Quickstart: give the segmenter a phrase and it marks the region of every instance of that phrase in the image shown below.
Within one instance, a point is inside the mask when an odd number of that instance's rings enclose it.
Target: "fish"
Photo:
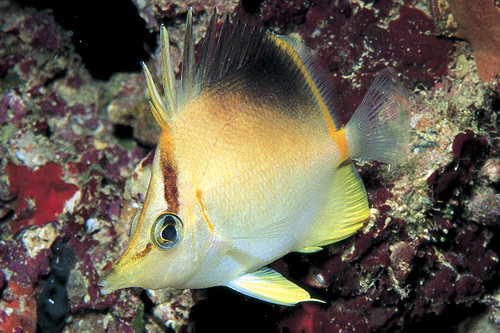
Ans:
[[[291,252],[314,253],[326,246],[353,236],[369,217],[369,205],[365,189],[353,163],[352,158],[370,159],[388,163],[399,163],[404,159],[409,140],[408,119],[408,94],[392,68],[386,68],[377,76],[357,109],[345,126],[341,123],[329,72],[321,67],[315,54],[294,37],[281,35],[237,23],[231,28],[227,17],[217,33],[218,15],[216,9],[212,14],[198,60],[196,62],[191,9],[187,15],[180,80],[178,89],[170,55],[169,35],[165,25],[160,27],[160,42],[163,94],[159,91],[147,66],[143,66],[150,96],[150,108],[161,130],[154,156],[149,184],[142,209],[133,219],[127,248],[98,283],[104,295],[128,287],[194,289],[225,286],[250,297],[279,305],[292,306],[300,302],[321,301],[267,265]]]

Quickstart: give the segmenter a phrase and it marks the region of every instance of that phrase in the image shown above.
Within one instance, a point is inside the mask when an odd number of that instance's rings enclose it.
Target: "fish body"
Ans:
[[[158,288],[205,288],[215,286],[227,286],[250,296],[277,304],[292,305],[298,302],[312,300],[308,292],[286,279],[278,273],[264,266],[290,252],[317,252],[324,246],[349,237],[361,227],[369,214],[368,200],[363,185],[352,164],[350,157],[372,158],[385,162],[399,162],[408,141],[406,113],[407,97],[392,69],[385,69],[376,79],[359,108],[345,127],[341,128],[336,118],[327,77],[314,62],[314,57],[298,42],[291,38],[236,26],[231,34],[226,20],[216,40],[216,13],[212,16],[198,64],[195,64],[190,11],[188,15],[180,88],[176,95],[174,89],[175,81],[169,58],[168,32],[162,26],[161,37],[164,97],[160,96],[148,70],[144,66],[152,100],[151,109],[162,129],[155,155],[150,182],[143,208],[133,221],[130,244],[120,258],[99,282],[105,293],[127,287]]]

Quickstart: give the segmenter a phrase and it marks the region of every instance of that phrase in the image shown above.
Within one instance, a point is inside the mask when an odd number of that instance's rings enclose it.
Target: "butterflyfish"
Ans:
[[[408,96],[393,69],[384,69],[375,79],[359,107],[345,126],[341,127],[327,71],[322,71],[312,52],[294,38],[237,24],[231,29],[227,18],[218,33],[216,11],[211,17],[198,61],[195,56],[191,9],[187,16],[180,81],[178,90],[169,51],[169,36],[164,25],[160,30],[163,95],[159,92],[147,67],[143,67],[151,98],[150,107],[161,129],[154,157],[149,185],[142,209],[133,220],[128,248],[99,281],[103,294],[122,288],[139,287],[147,289],[173,288],[192,289],[225,286],[260,300],[289,306],[306,301],[317,301],[306,291],[266,265],[291,252],[311,253],[353,235],[370,216],[366,190],[350,158],[372,159],[389,163],[402,162],[409,137],[407,121]]]

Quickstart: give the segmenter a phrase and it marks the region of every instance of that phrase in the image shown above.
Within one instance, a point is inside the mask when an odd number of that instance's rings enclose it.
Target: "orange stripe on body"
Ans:
[[[138,229],[139,230],[143,220],[144,212],[145,211],[144,208],[147,204],[148,200],[147,199],[147,197],[141,212],[141,215],[138,222],[136,227],[135,232],[132,236],[127,247],[121,256],[120,259],[126,257],[128,253],[132,248],[132,246],[136,241],[138,233]]]
[[[340,130],[332,132],[329,131],[330,136],[337,146],[339,150],[340,156],[340,163],[348,159],[349,157],[349,152],[347,140],[345,131],[345,127]]]
[[[208,227],[211,232],[213,232],[214,228],[213,224],[211,224],[205,211],[202,200],[202,192],[199,190],[196,191],[196,196],[201,209],[202,214]]]

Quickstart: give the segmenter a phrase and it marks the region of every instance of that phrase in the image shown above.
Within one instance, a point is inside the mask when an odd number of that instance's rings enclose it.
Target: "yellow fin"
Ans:
[[[227,286],[243,294],[265,301],[282,305],[292,306],[299,302],[308,301],[325,302],[323,301],[311,298],[308,292],[285,278],[282,275],[271,269],[265,267],[255,272],[244,275],[235,280],[230,282]]]
[[[170,121],[174,116],[177,111],[177,106],[175,86],[175,73],[174,73],[170,55],[170,49],[169,36],[166,27],[162,24],[160,28],[161,61],[162,65],[162,69],[163,89],[167,103],[166,104],[166,112],[165,117],[167,121]]]
[[[324,249],[322,247],[314,246],[307,246],[295,252],[306,253],[313,253],[318,252]]]
[[[311,238],[308,247],[314,246],[315,247],[324,246],[344,239],[354,234],[358,229],[362,227],[363,223],[369,216],[369,207],[366,192],[361,180],[353,165],[349,160],[340,165],[334,175],[334,179],[332,188],[318,222]]]
[[[168,121],[166,107],[162,99],[162,98],[157,89],[151,74],[144,62],[142,64],[143,69],[146,79],[151,99],[150,103],[150,107],[152,112],[154,116],[161,128],[167,127]]]

